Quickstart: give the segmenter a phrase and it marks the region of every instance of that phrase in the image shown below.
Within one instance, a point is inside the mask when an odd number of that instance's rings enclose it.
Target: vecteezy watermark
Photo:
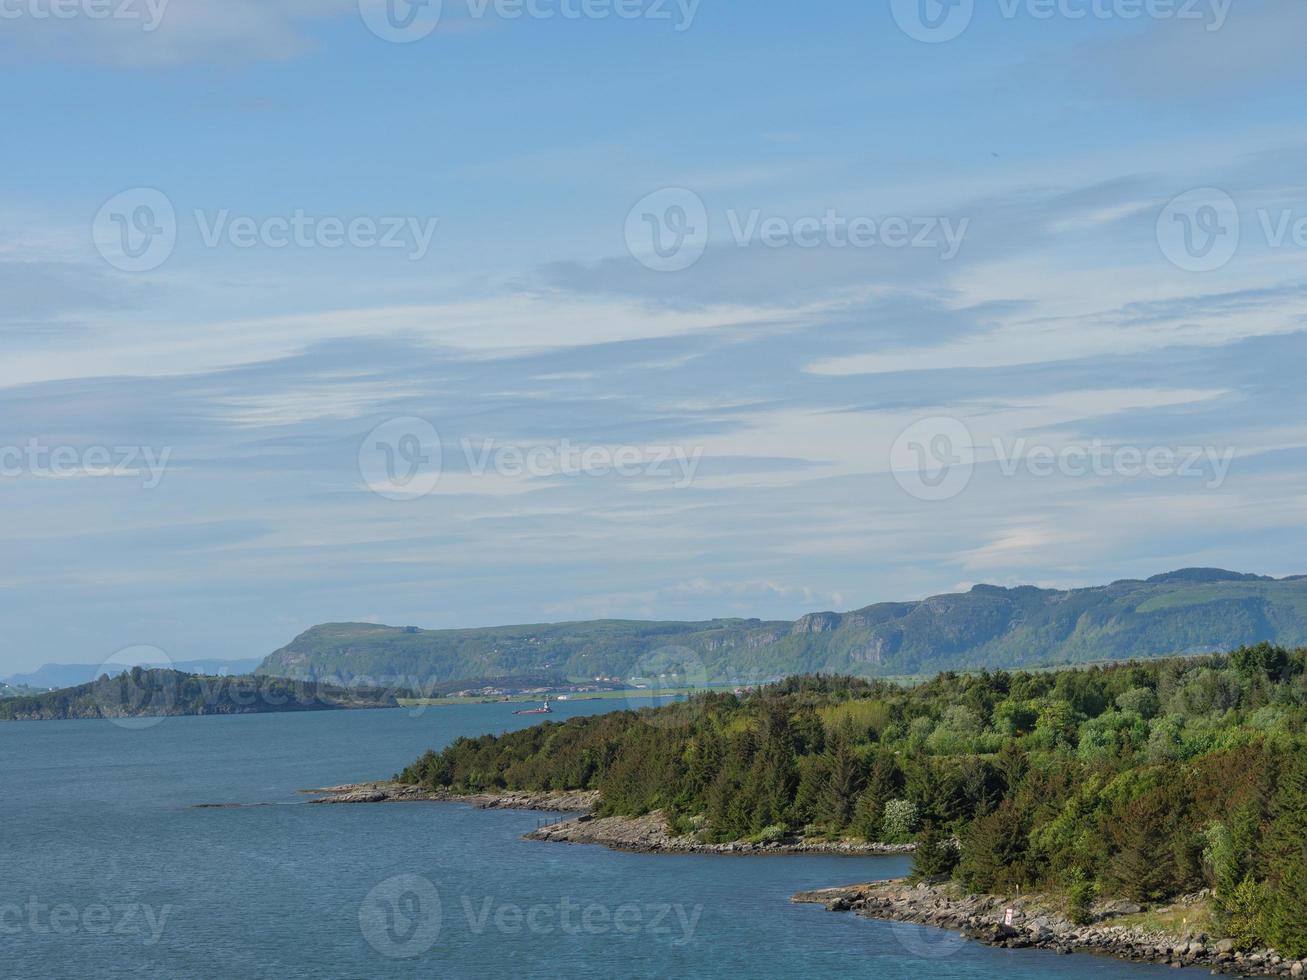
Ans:
[[[902,947],[914,956],[926,959],[944,959],[954,954],[967,945],[967,940],[961,934],[934,927],[907,922],[895,921],[891,923],[891,930]]]
[[[704,907],[667,903],[627,903],[611,905],[593,902],[581,902],[568,897],[528,905],[498,901],[495,897],[461,894],[458,903],[463,919],[458,928],[471,936],[501,935],[633,936],[668,937],[674,945],[687,945],[694,939]],[[430,879],[412,873],[391,878],[372,889],[359,906],[359,926],[364,939],[382,956],[395,959],[416,959],[435,948],[445,924],[445,911],[439,890]]]
[[[103,204],[92,223],[92,239],[97,250],[108,263],[121,271],[135,273],[152,271],[163,265],[173,253],[177,238],[177,216],[172,202],[163,192],[153,188],[133,188],[115,195]]]
[[[171,447],[156,448],[139,446],[100,446],[80,447],[47,445],[38,438],[30,438],[22,445],[0,446],[0,478],[15,478],[26,477],[64,479],[80,477],[140,479],[143,490],[156,489],[161,483],[173,452]]]
[[[1132,22],[1142,20],[1191,22],[1202,23],[1209,32],[1220,30],[1226,22],[1234,0],[997,0],[998,14],[1005,20],[1029,19],[1036,21],[1082,21],[1087,20]],[[976,10],[976,0],[891,0],[891,13],[900,30],[915,40],[935,44],[951,41],[962,35],[972,23]]]
[[[388,879],[371,890],[360,905],[358,918],[361,933],[372,948],[387,958],[409,959],[421,956],[433,948],[440,934],[443,910],[439,893],[432,882],[419,875],[407,874]]]
[[[285,214],[255,216],[236,214],[227,208],[211,210],[196,209],[191,214],[201,246],[210,249],[225,247],[241,250],[263,248],[271,250],[302,249],[337,250],[341,248],[402,251],[409,261],[420,261],[428,255],[440,221],[437,217],[313,215],[299,207]],[[114,196],[102,206],[93,223],[93,240],[102,257],[114,267],[127,272],[149,272],[161,267],[175,252],[179,231],[179,218],[171,199],[155,188],[135,188]]]
[[[1234,256],[1239,246],[1242,227],[1241,216],[1236,202],[1226,192],[1213,188],[1198,188],[1177,196],[1168,203],[1159,216],[1156,227],[1157,240],[1164,256],[1177,267],[1189,272],[1209,272],[1224,267]]]
[[[614,19],[632,21],[639,20],[668,23],[678,34],[689,30],[695,20],[701,0],[461,0],[459,19],[477,21],[494,19],[503,21],[532,20],[600,21]],[[412,43],[429,37],[438,27],[445,12],[445,0],[359,0],[359,10],[365,25],[378,37],[390,43]]]
[[[490,438],[477,441],[466,437],[459,440],[463,471],[477,478],[490,474],[509,479],[535,479],[615,476],[625,478],[672,479],[676,490],[692,485],[704,454],[704,448],[675,445],[649,446],[619,446],[579,444],[567,439],[549,443],[509,444]],[[418,417],[404,417],[386,421],[367,433],[359,447],[358,468],[366,487],[390,500],[415,500],[431,494],[438,487],[444,467],[442,439],[432,423]]]
[[[1274,250],[1289,249],[1307,250],[1307,209],[1259,207],[1254,211],[1255,222],[1245,221],[1238,203],[1231,195],[1219,189],[1207,187],[1187,191],[1168,202],[1159,216],[1156,228],[1158,242],[1163,255],[1178,268],[1192,272],[1210,272],[1223,268],[1235,257],[1243,243]]]
[[[796,216],[767,215],[759,208],[744,210],[728,208],[721,225],[729,232],[729,242],[740,248],[859,249],[922,249],[935,251],[943,262],[954,259],[963,245],[971,219],[934,216],[885,216],[847,215],[832,207],[819,214]],[[660,272],[678,272],[697,264],[708,247],[713,222],[702,198],[690,189],[676,187],[657,190],[638,201],[627,214],[624,237],[630,254],[647,268]]]
[[[427,496],[435,490],[440,480],[443,464],[443,451],[439,433],[429,421],[415,417],[402,417],[383,422],[365,436],[358,450],[358,470],[366,485],[375,493],[390,500],[407,501]]]
[[[994,437],[989,447],[989,457],[1002,477],[1012,478],[1023,475],[1034,478],[1172,478],[1201,480],[1204,489],[1217,490],[1225,484],[1238,451],[1233,447],[1110,444],[1101,439],[1052,446],[1021,438],[1010,441]],[[967,426],[956,418],[938,417],[919,421],[905,429],[891,448],[890,470],[902,488],[916,498],[928,501],[952,500],[967,488],[973,475],[979,451]]]
[[[439,684],[425,677],[407,676],[380,678],[357,674],[344,677],[321,677],[311,680],[242,675],[212,676],[180,672],[165,651],[153,646],[132,646],[119,651],[97,668],[88,699],[101,716],[120,728],[135,730],[151,729],[173,715],[219,713],[224,714],[351,707],[399,707],[401,698],[432,698]],[[420,704],[414,713],[421,714]]]
[[[964,491],[970,483],[974,469],[975,451],[970,431],[960,420],[947,417],[934,417],[917,421],[902,432],[891,447],[890,468],[896,480],[911,495],[924,501],[940,501],[954,498]]]
[[[678,445],[658,446],[632,446],[582,445],[563,439],[557,443],[524,446],[500,445],[493,439],[483,440],[479,445],[465,438],[459,441],[469,472],[479,477],[491,471],[500,476],[512,478],[523,477],[538,478],[616,475],[620,477],[674,478],[674,488],[683,489],[692,484],[704,453],[702,446],[691,449]]]
[[[654,649],[638,656],[624,680],[628,690],[624,697],[626,709],[635,711],[667,704],[669,699],[702,693],[715,686],[707,668],[698,651],[682,646],[668,646]],[[647,712],[641,714],[642,720],[654,727],[679,728],[688,724],[694,712]]]
[[[177,909],[170,903],[157,907],[137,902],[126,903],[50,904],[35,896],[30,896],[25,903],[0,903],[0,936],[15,936],[26,934],[37,936],[69,936],[83,934],[95,937],[137,937],[144,946],[154,946],[161,940],[169,918]]]
[[[140,23],[143,32],[152,33],[159,28],[171,0],[0,0],[0,20],[65,21],[80,19]]]

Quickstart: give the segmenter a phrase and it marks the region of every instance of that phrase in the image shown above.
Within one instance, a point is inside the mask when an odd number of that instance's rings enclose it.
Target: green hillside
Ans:
[[[1212,569],[1188,569],[1155,577],[1069,591],[980,585],[963,594],[942,595],[920,601],[883,603],[846,613],[813,613],[791,623],[732,619],[692,623],[612,621],[434,631],[363,624],[333,624],[314,627],[265,659],[259,673],[301,679],[416,687],[471,676],[499,676],[550,671],[581,678],[645,676],[665,672],[695,683],[740,683],[800,672],[838,673],[869,677],[926,674],[944,670],[1047,666],[1213,652],[1266,641],[1292,646],[1307,645],[1307,577],[1276,579]]]

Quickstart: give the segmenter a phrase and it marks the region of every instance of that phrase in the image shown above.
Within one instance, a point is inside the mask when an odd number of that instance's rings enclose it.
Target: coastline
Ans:
[[[1307,961],[1286,961],[1269,950],[1236,951],[1233,942],[1190,931],[1183,935],[1144,927],[1138,921],[1142,908],[1124,901],[1098,907],[1094,923],[1080,927],[1066,919],[1057,900],[1045,895],[1000,896],[967,894],[954,883],[909,883],[906,878],[799,892],[790,899],[796,904],[817,904],[832,912],[851,912],[863,918],[931,927],[960,934],[964,939],[1007,949],[1041,949],[1065,955],[1088,953],[1134,963],[1206,969],[1213,974],[1300,978],[1307,976]],[[524,839],[538,842],[601,846],[611,850],[646,854],[747,856],[822,855],[845,856],[900,856],[912,853],[914,846],[793,838],[764,842],[738,841],[712,844],[671,833],[661,810],[638,817],[594,817],[600,799],[597,791],[549,792],[511,791],[473,794],[433,791],[388,780],[301,791],[315,804],[361,804],[417,802],[458,803],[484,809],[509,809],[578,814],[524,835]]]
[[[1075,953],[1102,955],[1130,962],[1206,969],[1215,974],[1273,977],[1303,977],[1307,963],[1283,960],[1267,949],[1249,953],[1235,950],[1231,940],[1218,941],[1203,934],[1180,936],[1127,924],[1131,914],[1140,908],[1123,902],[1100,910],[1096,923],[1080,927],[1070,922],[1043,896],[1009,897],[965,894],[950,884],[911,884],[902,879],[802,892],[790,900],[802,904],[819,904],[833,912],[852,912],[864,918],[928,926],[961,933],[965,938],[987,945],[1011,949],[1044,949],[1067,955]],[[1008,909],[1014,911],[1010,925],[1005,922]],[[1126,924],[1112,925],[1116,919],[1128,920]]]
[[[598,791],[555,791],[545,792],[507,791],[492,793],[460,794],[442,790],[434,791],[390,781],[379,781],[299,791],[304,794],[321,797],[310,802],[314,804],[360,804],[420,802],[461,803],[483,809],[509,809],[580,814],[524,835],[524,839],[542,842],[603,846],[616,851],[658,854],[706,854],[750,856],[797,855],[892,856],[912,854],[915,844],[878,844],[859,841],[806,840],[800,837],[763,843],[744,841],[710,844],[691,837],[671,835],[661,810],[639,817],[594,817],[599,801]]]
[[[546,812],[589,813],[598,805],[598,791],[552,791],[536,792],[514,791],[473,794],[460,794],[447,791],[429,791],[417,786],[402,784],[392,781],[378,781],[299,791],[305,795],[321,797],[308,802],[315,804],[352,804],[426,802],[461,803],[481,809],[508,809]]]
[[[742,856],[807,855],[885,856],[910,854],[914,848],[912,844],[900,845],[875,844],[852,840],[838,841],[791,839],[760,843],[745,841],[712,844],[700,841],[691,836],[677,836],[670,833],[664,815],[658,810],[640,817],[615,816],[598,818],[586,815],[542,828],[525,835],[525,839],[544,842],[603,846],[620,851],[655,854],[709,854]]]

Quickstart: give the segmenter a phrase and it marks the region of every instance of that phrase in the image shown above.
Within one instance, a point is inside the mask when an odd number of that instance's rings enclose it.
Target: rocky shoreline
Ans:
[[[793,896],[793,902],[821,904],[829,911],[852,912],[866,918],[916,924],[960,932],[964,937],[989,945],[1012,949],[1039,948],[1064,954],[1091,953],[1134,962],[1181,967],[1200,967],[1216,974],[1301,978],[1307,970],[1307,963],[1284,960],[1269,950],[1239,952],[1230,940],[1218,941],[1202,934],[1181,936],[1146,930],[1135,925],[1112,925],[1113,920],[1124,919],[1143,911],[1137,906],[1122,902],[1097,909],[1097,921],[1087,926],[1075,926],[1040,896],[1007,897],[963,894],[954,885],[912,884],[899,880],[804,892]],[[1007,911],[1013,911],[1009,925]]]
[[[314,804],[350,804],[416,802],[450,802],[471,805],[481,809],[507,809],[549,812],[589,813],[598,805],[599,793],[592,791],[553,792],[504,792],[473,794],[459,794],[447,791],[432,791],[416,786],[387,781],[370,783],[350,784],[311,790],[301,790],[303,794],[321,797],[310,802]]]
[[[662,812],[656,811],[641,817],[593,817],[589,815],[544,827],[526,835],[526,839],[545,842],[604,846],[619,851],[655,854],[706,854],[746,856],[813,854],[859,856],[885,856],[911,853],[913,845],[870,844],[858,841],[818,841],[793,838],[759,843],[743,841],[715,844],[705,843],[691,836],[672,835]]]
[[[691,836],[675,836],[669,831],[665,817],[659,810],[641,817],[593,817],[600,799],[597,791],[534,792],[514,791],[474,794],[462,794],[387,781],[379,781],[300,791],[315,797],[313,804],[358,804],[420,802],[462,803],[482,809],[507,809],[580,814],[574,818],[555,823],[525,835],[525,840],[604,846],[614,850],[638,853],[747,855],[763,856],[799,854],[862,856],[906,855],[914,851],[914,845],[871,844],[860,841],[807,840],[797,837],[758,843],[742,841],[709,845]]]

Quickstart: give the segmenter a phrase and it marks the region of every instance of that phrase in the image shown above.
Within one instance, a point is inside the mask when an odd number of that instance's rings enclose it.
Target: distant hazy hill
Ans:
[[[316,683],[288,681],[269,677],[206,677],[169,670],[149,670],[137,668],[119,675],[61,690],[0,700],[0,720],[49,720],[261,713],[396,707],[397,702],[391,693],[360,689],[344,690]]]
[[[356,682],[425,684],[474,675],[497,676],[554,670],[574,677],[629,676],[654,673],[661,661],[684,673],[686,661],[701,665],[706,680],[732,681],[813,671],[873,676],[927,673],[951,669],[1049,665],[1211,652],[1267,640],[1289,646],[1307,645],[1307,575],[1280,580],[1213,569],[1187,569],[1149,579],[1068,591],[978,585],[968,593],[938,596],[921,601],[877,604],[848,613],[813,613],[795,621],[725,620],[691,623],[610,621],[438,631],[359,624],[331,624],[312,628],[262,662],[259,674],[348,683]],[[669,647],[692,651],[692,655],[658,652]]]
[[[28,687],[42,691],[75,686],[93,681],[110,669],[102,665],[72,664],[46,664],[35,671],[4,678],[4,682],[16,687]],[[181,672],[217,676],[225,676],[252,673],[260,664],[260,658],[237,660],[214,659],[190,661],[173,664],[147,664],[142,666],[166,669],[174,669]],[[119,667],[116,672],[120,672],[125,668]]]

